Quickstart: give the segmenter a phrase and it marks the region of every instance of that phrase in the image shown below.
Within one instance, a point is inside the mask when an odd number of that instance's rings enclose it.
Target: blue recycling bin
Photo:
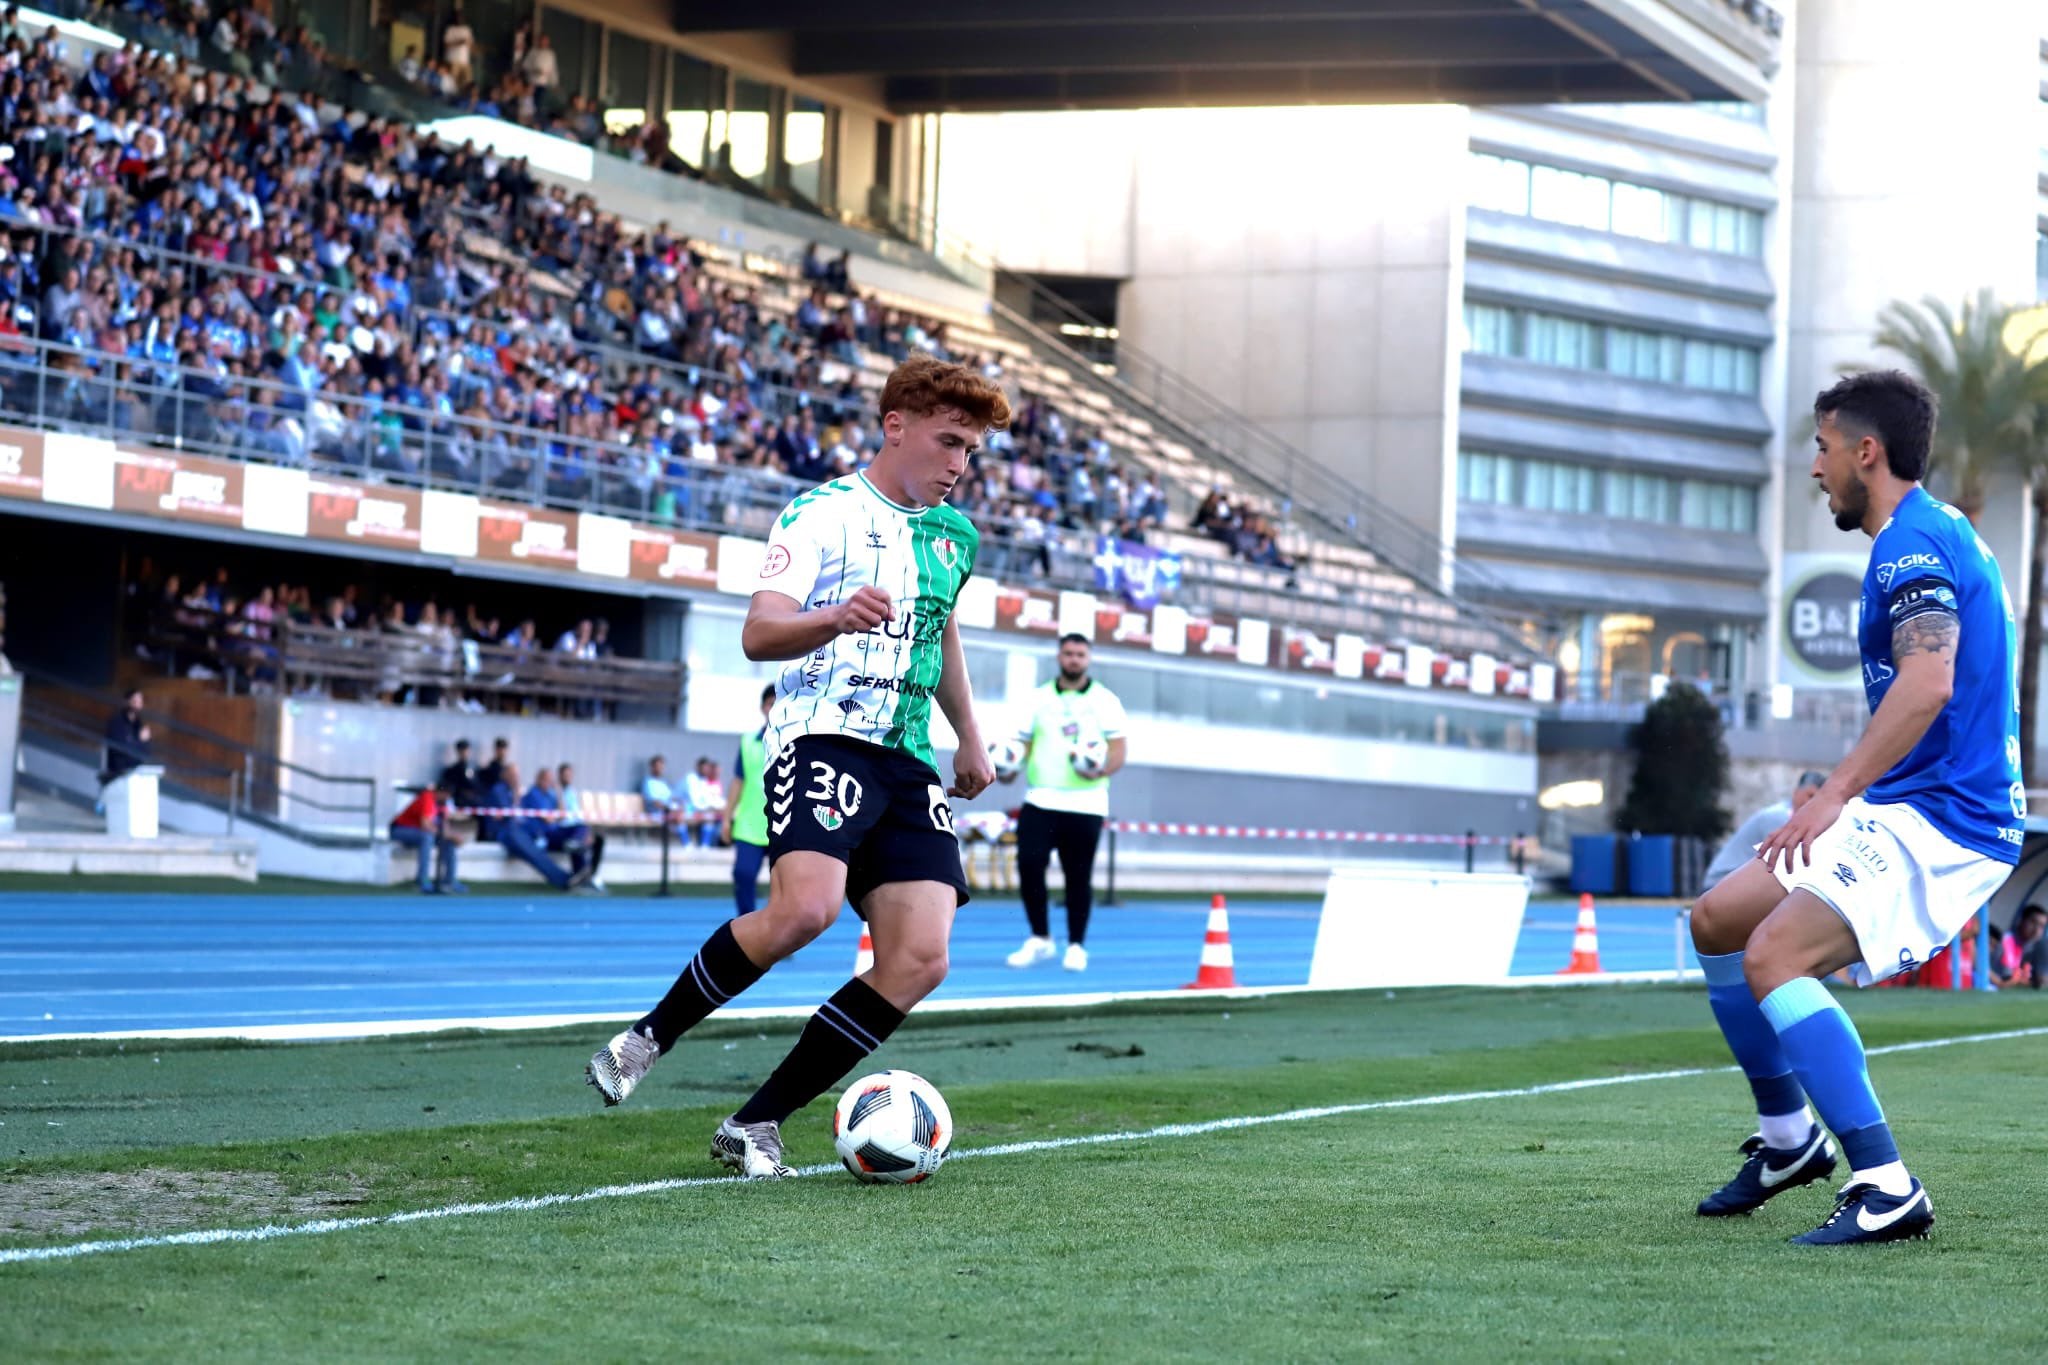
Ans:
[[[1668,898],[1677,894],[1676,871],[1676,837],[1671,835],[1639,835],[1627,841],[1628,891],[1630,895]]]
[[[1571,861],[1570,888],[1573,893],[1615,894],[1622,886],[1618,877],[1618,837],[1611,834],[1597,835],[1576,835],[1571,838]]]

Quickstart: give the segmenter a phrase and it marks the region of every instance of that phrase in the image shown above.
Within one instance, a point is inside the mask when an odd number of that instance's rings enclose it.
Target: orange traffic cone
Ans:
[[[1563,969],[1563,974],[1599,974],[1604,969],[1600,966],[1594,904],[1592,893],[1582,893],[1569,964]]]
[[[858,946],[854,971],[856,976],[864,974],[874,966],[875,957],[871,934],[866,924],[863,923]]]
[[[1234,960],[1229,934],[1225,897],[1219,893],[1213,896],[1196,980],[1186,985],[1183,989],[1207,989],[1236,987]]]

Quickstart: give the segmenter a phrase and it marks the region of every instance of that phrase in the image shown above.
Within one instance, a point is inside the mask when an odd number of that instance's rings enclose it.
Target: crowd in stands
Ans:
[[[332,462],[389,480],[432,479],[533,499],[602,504],[646,519],[726,523],[743,494],[777,505],[795,488],[859,469],[882,439],[861,380],[863,359],[928,351],[1004,377],[997,359],[950,346],[945,325],[855,291],[845,260],[810,251],[773,298],[664,225],[636,232],[585,196],[541,184],[524,163],[418,136],[407,124],[325,113],[307,98],[249,75],[221,75],[139,45],[97,55],[77,74],[49,36],[27,33],[11,8],[0,27],[0,409],[280,463]],[[1092,428],[1025,392],[1014,424],[955,495],[993,543],[1013,542],[1002,571],[1045,574],[1059,530],[1142,537],[1167,517],[1165,491]],[[313,48],[235,10],[220,21],[302,61]],[[1230,545],[1247,556],[1277,554],[1248,517]]]
[[[729,793],[716,760],[701,756],[680,789],[669,782],[663,755],[650,757],[638,794],[638,808],[627,815],[592,810],[569,762],[535,768],[531,784],[524,783],[507,737],[497,737],[488,762],[477,764],[470,740],[455,741],[448,762],[390,823],[392,841],[418,853],[417,886],[424,893],[460,893],[458,847],[472,834],[481,841],[496,843],[540,874],[549,885],[566,892],[603,884],[599,876],[607,840],[601,824],[622,824],[676,832],[686,844],[713,848],[730,839]]]
[[[428,596],[414,603],[383,593],[373,607],[355,583],[318,591],[307,583],[239,583],[225,566],[208,573],[161,572],[146,557],[126,589],[129,608],[126,626],[136,653],[174,674],[198,679],[229,678],[248,691],[273,691],[287,682],[281,636],[295,626],[319,641],[372,653],[386,662],[366,677],[323,680],[301,690],[339,698],[430,705],[467,711],[556,712],[595,718],[602,710],[598,702],[522,694],[517,690],[518,656],[542,656],[594,665],[617,656],[607,620],[593,616],[561,621],[559,631],[544,634],[533,616],[509,621],[479,609],[473,600],[461,609]],[[483,646],[502,646],[489,654],[492,687],[428,687],[408,683],[398,661],[403,652],[444,657],[451,673],[477,675]]]
[[[1223,543],[1237,557],[1249,563],[1288,570],[1294,567],[1279,550],[1270,516],[1253,509],[1243,498],[1218,487],[1211,489],[1195,513],[1193,528]]]

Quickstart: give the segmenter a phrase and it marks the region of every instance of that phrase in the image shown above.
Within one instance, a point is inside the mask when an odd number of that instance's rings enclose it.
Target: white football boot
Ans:
[[[783,1163],[783,1147],[778,1124],[771,1121],[742,1125],[729,1118],[722,1123],[711,1139],[710,1152],[713,1158],[750,1179],[775,1179],[791,1177],[795,1172]]]
[[[629,1097],[660,1055],[655,1041],[632,1028],[617,1035],[593,1055],[586,1067],[586,1080],[599,1094],[606,1106],[615,1106]]]

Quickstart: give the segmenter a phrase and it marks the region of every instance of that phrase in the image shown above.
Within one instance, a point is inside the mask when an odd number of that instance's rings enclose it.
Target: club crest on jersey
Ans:
[[[838,809],[825,805],[818,805],[813,808],[814,816],[821,827],[828,832],[836,832],[844,824],[844,817]]]
[[[933,543],[933,549],[942,564],[949,569],[956,567],[961,549],[957,541],[949,537],[939,537]]]

